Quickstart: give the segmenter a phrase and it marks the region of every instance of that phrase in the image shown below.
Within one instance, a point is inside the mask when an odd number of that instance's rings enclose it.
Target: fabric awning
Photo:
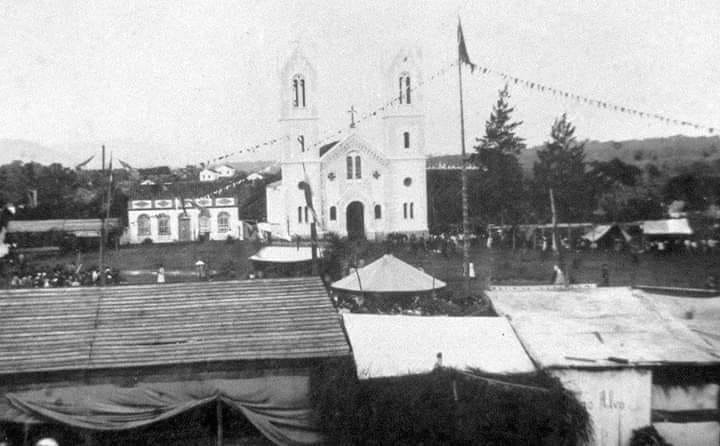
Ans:
[[[318,444],[323,440],[313,420],[309,394],[309,371],[300,374],[272,375],[249,378],[225,379],[213,379],[198,381],[148,382],[129,387],[111,384],[56,387],[48,386],[38,390],[29,390],[7,393],[0,397],[0,420],[8,422],[54,422],[78,428],[94,430],[121,430],[137,428],[169,418],[191,409],[219,399],[224,403],[238,410],[269,439],[277,444],[286,445]]]
[[[387,254],[366,266],[358,269],[347,276],[333,283],[332,288],[339,290],[367,293],[411,293],[426,292],[444,288],[446,283],[431,276],[411,265],[398,259],[391,254]]]

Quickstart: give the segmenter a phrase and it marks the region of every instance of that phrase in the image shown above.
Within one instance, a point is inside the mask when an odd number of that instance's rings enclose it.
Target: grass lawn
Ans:
[[[107,250],[106,261],[113,269],[119,269],[124,279],[132,283],[151,282],[155,279],[152,273],[162,265],[168,273],[168,281],[194,279],[196,260],[203,260],[211,270],[228,273],[223,277],[245,278],[251,267],[248,257],[256,252],[260,245],[250,241],[210,241],[186,243],[143,245]],[[628,254],[602,251],[573,253],[566,254],[566,263],[569,267],[569,275],[575,283],[601,282],[601,265],[608,264],[611,285],[631,285],[633,272],[635,270],[635,284],[644,285],[702,288],[709,274],[720,276],[720,254],[670,254],[659,256],[652,254],[640,254],[638,265],[633,265]],[[537,251],[490,249],[476,247],[471,250],[471,260],[474,264],[477,277],[473,282],[473,294],[478,293],[487,284],[550,284],[554,264],[558,261],[551,255],[543,256]],[[455,296],[462,294],[462,255],[460,249],[446,257],[440,254],[419,250],[414,252],[407,245],[391,247],[390,251],[400,259],[422,268],[430,274],[448,283]],[[33,264],[49,266],[71,262],[82,263],[88,268],[98,264],[98,252],[85,252],[78,256],[68,255],[38,259]],[[385,253],[387,248],[379,243],[361,242],[348,251],[368,263]]]

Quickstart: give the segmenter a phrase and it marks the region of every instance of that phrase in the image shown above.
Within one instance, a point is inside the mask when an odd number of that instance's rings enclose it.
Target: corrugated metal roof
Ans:
[[[3,319],[0,334],[0,374],[193,363],[211,361],[317,358],[349,355],[349,349],[336,312],[321,281],[315,278],[261,280],[128,286],[100,288],[94,287],[15,290],[0,290],[0,313]]]
[[[353,271],[347,276],[333,283],[331,288],[355,292],[386,293],[403,293],[426,292],[444,288],[446,283],[397,258],[390,254],[386,254],[368,265]]]
[[[430,372],[437,362],[437,354],[442,352],[442,365],[460,369],[475,368],[494,374],[530,373],[535,371],[535,367],[519,342],[507,320],[499,317],[464,317],[376,315],[345,313],[342,318],[352,347],[359,379],[387,377]]]
[[[669,363],[706,364],[720,364],[720,355],[683,323],[658,307],[647,297],[628,288],[572,288],[568,289],[541,287],[510,288],[496,287],[487,292],[496,310],[508,318],[531,357],[544,367],[572,368],[577,367],[609,367],[665,364]]]
[[[29,232],[45,232],[53,230],[72,232],[96,232],[101,230],[101,219],[52,219],[50,220],[11,220],[8,225],[8,233]],[[111,229],[116,229],[122,226],[121,222],[119,218],[106,219],[106,228]]]

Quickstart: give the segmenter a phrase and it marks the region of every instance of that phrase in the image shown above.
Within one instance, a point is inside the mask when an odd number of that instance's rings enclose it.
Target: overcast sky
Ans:
[[[278,136],[278,66],[298,42],[315,64],[319,76],[321,127],[327,131],[348,125],[347,109],[353,105],[363,113],[385,102],[382,69],[400,47],[412,45],[423,49],[428,154],[459,153],[457,72],[453,70],[430,82],[429,74],[450,64],[457,57],[456,28],[458,14],[462,17],[468,49],[474,62],[526,79],[591,97],[716,128],[720,127],[720,5],[716,0],[670,1],[513,1],[457,0],[435,1],[201,1],[156,0],[145,2],[103,1],[0,1],[0,138],[22,139],[65,150],[69,161],[85,158],[102,142],[133,165],[194,163]],[[577,126],[578,137],[599,140],[614,140],[683,134],[694,136],[708,133],[600,109],[518,86],[510,86],[517,119],[525,121],[518,131],[533,145],[546,141],[553,118],[566,111]],[[468,142],[481,133],[503,80],[476,74],[464,80]],[[277,148],[266,149],[259,157],[274,160]]]

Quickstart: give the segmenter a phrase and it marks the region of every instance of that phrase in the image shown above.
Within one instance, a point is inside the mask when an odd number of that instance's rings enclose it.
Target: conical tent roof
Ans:
[[[431,276],[411,265],[398,259],[392,255],[387,254],[379,259],[339,280],[332,284],[332,288],[346,291],[372,293],[411,293],[426,292],[445,287],[446,283]]]

